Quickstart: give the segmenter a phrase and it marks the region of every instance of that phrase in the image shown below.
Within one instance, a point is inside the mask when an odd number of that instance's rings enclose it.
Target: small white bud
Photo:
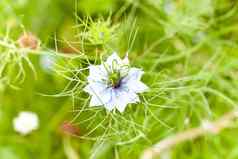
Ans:
[[[38,129],[39,125],[39,120],[37,114],[36,114],[32,112],[20,112],[17,117],[16,116],[13,120],[13,126],[15,131],[23,135],[26,135],[30,133],[34,130]]]

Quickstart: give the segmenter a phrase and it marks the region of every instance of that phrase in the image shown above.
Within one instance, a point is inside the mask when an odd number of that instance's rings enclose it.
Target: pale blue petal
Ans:
[[[92,95],[96,93],[99,93],[106,89],[107,89],[107,85],[104,84],[99,82],[90,82],[84,89],[85,92],[87,92]]]
[[[123,65],[129,65],[128,53],[126,53],[126,55],[122,61]]]
[[[122,62],[121,58],[120,58],[116,52],[113,52],[113,54],[107,58],[106,63],[107,65],[112,66],[113,63],[117,64],[121,64]]]
[[[98,96],[100,100],[102,100],[104,104],[108,102],[111,98],[112,94],[112,89],[111,88],[107,88],[107,89],[103,91],[99,94],[96,96]]]
[[[123,112],[128,104],[132,103],[136,103],[140,101],[138,95],[135,93],[134,92],[121,89],[122,90],[117,90],[116,97],[116,102],[115,100],[116,106],[116,108],[121,112]]]
[[[85,92],[87,92],[95,98],[93,99],[96,103],[100,103],[98,102],[96,102],[96,100],[100,101],[101,105],[104,103],[106,103],[110,100],[111,96],[111,88],[108,88],[107,85],[102,84],[98,83],[95,83],[91,82],[91,83],[87,85],[84,89]]]
[[[115,92],[112,90],[111,92],[111,96],[110,100],[106,103],[104,104],[106,105],[104,105],[106,109],[110,111],[114,109],[115,108],[117,103],[116,100]]]
[[[143,83],[141,81],[129,80],[125,85],[128,89],[136,93],[141,93],[149,90],[148,86],[147,86]]]
[[[127,75],[123,80],[123,82],[126,82],[130,80],[140,80],[142,76],[144,73],[141,69],[135,68],[130,68]]]
[[[103,105],[103,102],[101,100],[100,101],[98,97],[94,96],[92,96],[90,102],[90,106],[99,106]]]
[[[121,113],[124,112],[125,109],[128,103],[125,101],[118,101],[117,105],[116,106],[117,110],[121,112]]]
[[[90,66],[89,67],[89,74],[88,78],[87,78],[89,82],[94,81],[94,82],[96,81],[100,81],[104,79],[107,79],[107,72],[104,66],[102,65],[98,65],[94,66],[92,65]]]

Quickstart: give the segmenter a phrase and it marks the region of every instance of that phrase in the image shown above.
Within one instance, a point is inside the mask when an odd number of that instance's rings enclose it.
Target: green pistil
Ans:
[[[114,72],[110,74],[109,78],[111,86],[113,86],[115,88],[119,86],[120,84],[120,73],[118,72]]]

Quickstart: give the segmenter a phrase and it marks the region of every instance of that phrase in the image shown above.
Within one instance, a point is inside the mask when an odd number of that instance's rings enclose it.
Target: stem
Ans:
[[[213,122],[209,122],[201,126],[196,128],[192,128],[168,137],[162,140],[156,144],[149,148],[145,150],[141,156],[141,159],[151,159],[154,157],[158,156],[163,152],[176,145],[183,142],[197,138],[201,136],[203,136],[209,133],[216,134],[220,133],[221,131],[222,130],[231,126],[233,120],[237,118],[238,118],[238,109],[236,109],[232,111],[223,115],[222,117],[217,120]]]
[[[66,54],[61,52],[55,51],[49,49],[45,50],[37,49],[35,50],[27,48],[21,48],[17,47],[14,43],[8,42],[9,43],[0,40],[0,46],[2,46],[6,48],[14,50],[16,52],[27,52],[28,54],[37,55],[46,54],[46,52],[50,54],[60,56],[58,57],[68,58],[75,59],[73,58],[89,59],[91,58],[89,57],[88,57],[84,54]]]

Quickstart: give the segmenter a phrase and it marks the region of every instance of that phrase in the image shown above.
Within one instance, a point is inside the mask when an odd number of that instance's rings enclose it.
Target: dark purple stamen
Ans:
[[[113,88],[116,89],[120,87],[122,82],[122,79],[120,79],[114,86],[113,84]]]

